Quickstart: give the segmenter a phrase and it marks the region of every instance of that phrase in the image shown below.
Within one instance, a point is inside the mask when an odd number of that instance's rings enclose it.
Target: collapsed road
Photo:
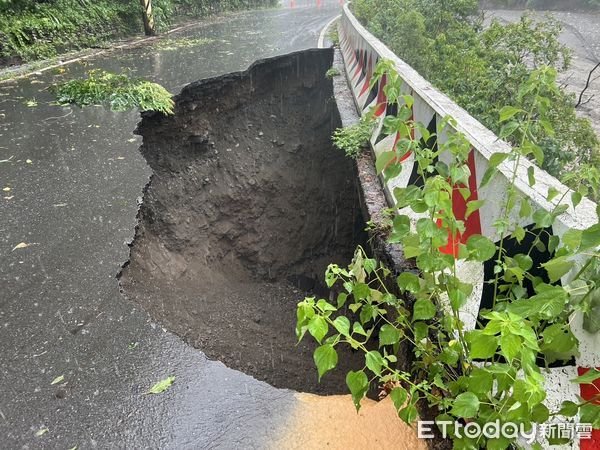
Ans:
[[[359,352],[342,354],[337,369],[319,383],[311,360],[316,345],[307,339],[298,345],[294,332],[296,317],[295,306],[304,295],[328,295],[323,277],[328,264],[348,265],[357,245],[366,243],[354,162],[340,150],[332,148],[330,135],[341,123],[333,97],[332,81],[324,75],[333,62],[333,49],[298,52],[255,63],[247,71],[206,80],[187,86],[176,99],[175,115],[166,117],[159,113],[146,114],[137,131],[144,137],[141,151],[154,173],[145,192],[130,260],[120,280],[126,295],[145,307],[156,321],[211,357],[278,387],[318,393],[345,393],[345,372],[363,366],[363,357]]]

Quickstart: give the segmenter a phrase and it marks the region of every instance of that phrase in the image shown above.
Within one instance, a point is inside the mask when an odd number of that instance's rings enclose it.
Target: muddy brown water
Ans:
[[[334,57],[331,49],[300,52],[259,62],[246,71],[197,82],[185,87],[176,99],[176,115],[145,114],[137,132],[143,136],[141,151],[153,171],[138,216],[139,222],[129,261],[119,278],[125,295],[142,305],[159,324],[181,336],[184,340],[213,358],[277,387],[317,393],[345,393],[345,372],[364,365],[362,354],[350,352],[340,355],[339,367],[318,383],[312,356],[315,346],[308,338],[297,346],[294,330],[296,304],[307,295],[326,295],[322,280],[328,263],[348,264],[356,245],[364,242],[364,223],[361,215],[354,163],[331,145],[331,132],[341,124],[330,81],[324,76]]]

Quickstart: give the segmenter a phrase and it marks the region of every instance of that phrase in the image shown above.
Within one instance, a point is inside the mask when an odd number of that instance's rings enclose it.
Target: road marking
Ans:
[[[337,20],[341,17],[341,14],[335,17],[327,23],[321,31],[319,36],[318,43],[318,48],[324,48],[324,44],[325,36],[326,32],[331,25]]]

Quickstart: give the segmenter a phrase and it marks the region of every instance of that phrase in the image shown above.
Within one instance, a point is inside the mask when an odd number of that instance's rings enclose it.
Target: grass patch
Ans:
[[[328,69],[325,75],[327,78],[331,79],[336,76],[339,76],[340,74],[340,73],[339,69],[333,67],[329,69]]]
[[[365,116],[357,123],[347,127],[339,128],[335,131],[332,137],[333,142],[336,147],[344,151],[346,155],[355,159],[359,157],[362,152],[366,149],[374,129],[375,122],[370,116]]]
[[[157,50],[166,51],[178,50],[179,49],[206,45],[215,41],[211,38],[187,38],[183,37],[181,38],[167,38],[161,39],[153,43],[152,47]]]
[[[138,78],[132,78],[124,74],[118,74],[97,70],[90,70],[85,78],[71,80],[59,85],[52,90],[58,102],[63,105],[74,104],[82,107],[92,105],[107,105],[112,111],[123,111],[138,108],[142,111],[157,111],[167,115],[173,114],[174,103],[171,94],[161,85]]]

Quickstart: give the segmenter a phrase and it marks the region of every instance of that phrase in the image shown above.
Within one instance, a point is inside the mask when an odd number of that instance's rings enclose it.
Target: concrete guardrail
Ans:
[[[414,97],[413,120],[423,123],[432,132],[439,133],[438,127],[444,117],[451,116],[456,120],[455,130],[463,133],[472,146],[468,162],[471,173],[469,184],[472,196],[465,201],[460,195],[454,196],[454,210],[458,219],[464,218],[467,202],[476,199],[486,199],[484,206],[465,220],[466,231],[458,239],[464,243],[472,234],[482,234],[497,242],[499,238],[493,224],[502,212],[499,205],[503,204],[509,181],[508,174],[512,174],[515,162],[505,162],[499,166],[499,174],[484,187],[480,187],[480,182],[487,168],[490,156],[497,152],[510,152],[510,145],[503,141],[445,95],[439,91],[362,26],[345,5],[339,23],[340,48],[343,56],[347,80],[352,90],[357,108],[362,115],[374,107],[379,122],[370,141],[375,155],[392,150],[399,136],[382,134],[383,119],[393,106],[387,103],[384,92],[385,76],[371,87],[370,83],[377,62],[382,59],[391,60],[403,82],[403,93]],[[582,329],[583,317],[578,315],[572,324],[572,330],[580,342],[580,355],[569,365],[551,368],[547,374],[548,408],[556,410],[564,400],[577,401],[577,395],[589,400],[596,392],[592,385],[577,385],[570,381],[587,368],[600,367],[600,336],[591,334]],[[485,300],[485,281],[492,278],[493,262],[481,263],[460,261],[459,278],[475,284],[474,292],[461,312],[461,318],[468,330],[476,327],[476,317]],[[532,188],[528,182],[527,169],[533,164],[523,158],[517,171],[516,187],[530,202],[533,209],[553,210],[557,201],[546,201],[548,188],[553,187],[562,194],[570,190],[543,170],[536,167],[536,183]],[[569,211],[558,217],[550,232],[560,237],[568,228],[585,229],[597,223],[596,204],[584,198],[577,207],[573,208],[568,194],[561,203],[570,203]],[[405,187],[418,178],[413,155],[404,158],[402,174],[382,184],[391,206],[394,187]],[[577,267],[561,280],[565,285],[577,271]],[[545,263],[544,254],[539,253],[534,264]],[[581,449],[586,448],[592,441],[581,440]],[[600,443],[600,430],[593,430],[593,435]],[[438,134],[438,142],[444,142],[446,132]],[[520,220],[523,227],[533,225]],[[580,448],[580,443],[576,441],[573,448]],[[452,252],[453,244],[449,243],[448,250]],[[508,249],[518,254],[518,248]],[[410,209],[403,212],[411,216]]]

